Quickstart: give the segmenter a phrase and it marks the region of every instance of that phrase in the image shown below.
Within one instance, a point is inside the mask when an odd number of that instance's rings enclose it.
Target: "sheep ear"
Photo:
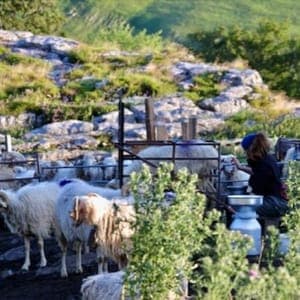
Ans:
[[[0,193],[0,204],[1,208],[7,208],[8,206],[8,196],[5,191],[1,190]]]

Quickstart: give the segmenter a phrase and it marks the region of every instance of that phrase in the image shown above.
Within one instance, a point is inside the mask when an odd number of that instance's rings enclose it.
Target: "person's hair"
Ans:
[[[258,133],[257,133],[253,141],[249,147],[246,152],[247,154],[248,159],[255,161],[262,159],[270,150],[271,146],[269,141],[267,137],[264,133],[260,132]]]

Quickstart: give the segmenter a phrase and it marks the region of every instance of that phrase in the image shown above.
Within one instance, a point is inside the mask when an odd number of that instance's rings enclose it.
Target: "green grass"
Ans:
[[[294,35],[299,35],[300,20],[298,17],[300,10],[300,2],[292,0],[246,0],[242,1],[238,0],[221,0],[217,1],[213,0],[139,0],[141,1],[131,0],[126,1],[120,0],[109,1],[103,0],[89,0],[85,1],[73,0],[65,1],[61,0],[63,9],[69,16],[65,25],[64,30],[67,35],[84,41],[93,42],[97,42],[97,34],[105,22],[107,23],[112,18],[123,18],[132,26],[139,30],[146,29],[148,33],[154,33],[162,30],[162,36],[172,38],[183,39],[187,34],[202,30],[211,30],[221,26],[239,25],[240,27],[251,28],[256,27],[259,22],[266,19],[281,22],[288,21],[291,26],[291,33]]]

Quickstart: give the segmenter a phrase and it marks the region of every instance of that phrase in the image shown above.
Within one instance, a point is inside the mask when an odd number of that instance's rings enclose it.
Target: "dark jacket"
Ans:
[[[253,174],[250,176],[249,183],[252,188],[254,194],[266,196],[271,196],[282,197],[282,183],[280,179],[280,171],[279,167],[276,162],[275,158],[268,153],[263,159],[258,161],[254,161],[248,160],[248,164],[252,169]]]

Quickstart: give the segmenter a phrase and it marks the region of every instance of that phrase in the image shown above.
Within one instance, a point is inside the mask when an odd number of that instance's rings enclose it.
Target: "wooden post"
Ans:
[[[188,124],[189,132],[189,139],[195,139],[197,134],[197,119],[194,115],[194,117],[190,117],[189,120]]]
[[[182,136],[183,140],[189,140],[189,136],[188,125],[188,121],[186,120],[184,121],[182,121],[181,124],[182,132]]]
[[[12,150],[11,136],[9,134],[5,134],[5,146],[6,152],[11,152]]]
[[[145,100],[145,108],[146,118],[145,122],[146,124],[146,128],[147,140],[150,141],[155,141],[155,129],[154,122],[155,117],[154,113],[153,102],[151,99],[147,98]]]
[[[156,139],[159,141],[163,141],[168,140],[168,134],[166,126],[162,123],[156,125]]]
[[[120,97],[119,102],[119,116],[118,123],[119,127],[118,134],[118,141],[119,145],[118,150],[118,170],[119,188],[121,189],[123,185],[123,164],[124,158],[123,158],[124,138],[124,104],[122,101],[122,97]]]

